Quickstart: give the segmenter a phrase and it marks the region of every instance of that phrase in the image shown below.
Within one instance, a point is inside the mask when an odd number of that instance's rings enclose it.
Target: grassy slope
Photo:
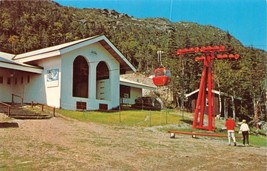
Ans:
[[[92,122],[104,124],[115,125],[127,126],[150,127],[158,127],[162,131],[166,131],[172,129],[178,129],[178,130],[191,132],[192,130],[191,126],[192,118],[192,114],[190,113],[172,110],[153,111],[139,110],[127,110],[107,112],[91,111],[77,111],[61,110],[57,110],[57,113],[70,118],[84,122]],[[267,146],[266,140],[266,136],[258,136],[251,134],[250,137],[250,144],[254,146]],[[220,131],[224,124],[224,120],[216,120],[216,125],[217,129],[215,131],[220,134],[226,134]],[[237,139],[238,143],[242,144],[242,139]],[[237,126],[236,131],[239,129]],[[239,136],[241,134],[235,134]]]

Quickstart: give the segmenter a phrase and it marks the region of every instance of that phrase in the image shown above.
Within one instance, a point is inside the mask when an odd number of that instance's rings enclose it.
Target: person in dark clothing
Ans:
[[[241,125],[240,128],[240,132],[242,132],[243,140],[243,145],[246,146],[244,145],[249,145],[249,132],[250,130],[248,124],[247,125],[246,120],[243,120]]]

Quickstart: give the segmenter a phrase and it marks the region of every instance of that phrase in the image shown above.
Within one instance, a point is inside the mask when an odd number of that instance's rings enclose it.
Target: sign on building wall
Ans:
[[[59,69],[50,69],[48,70],[47,71],[46,77],[47,87],[53,87],[58,86],[59,80]]]

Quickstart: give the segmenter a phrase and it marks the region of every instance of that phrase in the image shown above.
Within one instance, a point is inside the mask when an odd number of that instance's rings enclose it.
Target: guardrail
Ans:
[[[2,105],[6,107],[7,107],[7,115],[10,116],[11,105],[7,104],[3,102],[0,102],[0,105]]]
[[[34,103],[34,101],[32,101],[31,105],[32,109],[34,106],[41,106],[41,111],[44,112],[45,108],[51,109],[49,111],[53,110],[52,111],[52,113],[55,118],[55,109],[57,108],[53,107],[40,103]]]
[[[20,99],[22,101],[20,102],[22,106],[23,104],[23,97],[19,95],[13,94],[12,95],[12,104],[14,104],[14,98],[16,97]]]

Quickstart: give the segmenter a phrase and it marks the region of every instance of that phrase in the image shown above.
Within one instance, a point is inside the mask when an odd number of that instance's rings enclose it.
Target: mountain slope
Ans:
[[[163,18],[154,18],[138,19],[125,14],[121,14],[113,10],[101,9],[78,9],[70,7],[64,7],[52,1],[9,1],[5,0],[0,2],[0,51],[17,54],[54,45],[101,34],[106,35],[125,56],[131,63],[137,67],[140,72],[150,75],[159,64],[157,61],[157,51],[162,50],[165,52],[162,57],[163,65],[169,68],[172,73],[172,81],[171,88],[181,99],[184,94],[192,91],[198,88],[202,67],[202,63],[198,63],[194,61],[194,56],[190,56],[183,58],[178,58],[175,54],[178,48],[214,45],[224,45],[230,53],[240,53],[241,59],[237,61],[221,60],[216,60],[214,69],[216,88],[226,93],[237,96],[242,97],[244,102],[241,107],[245,114],[253,114],[253,103],[256,97],[263,97],[266,90],[264,80],[266,80],[266,52],[249,47],[245,47],[236,39],[228,33],[212,26],[204,26],[196,23],[182,22],[175,23]]]

